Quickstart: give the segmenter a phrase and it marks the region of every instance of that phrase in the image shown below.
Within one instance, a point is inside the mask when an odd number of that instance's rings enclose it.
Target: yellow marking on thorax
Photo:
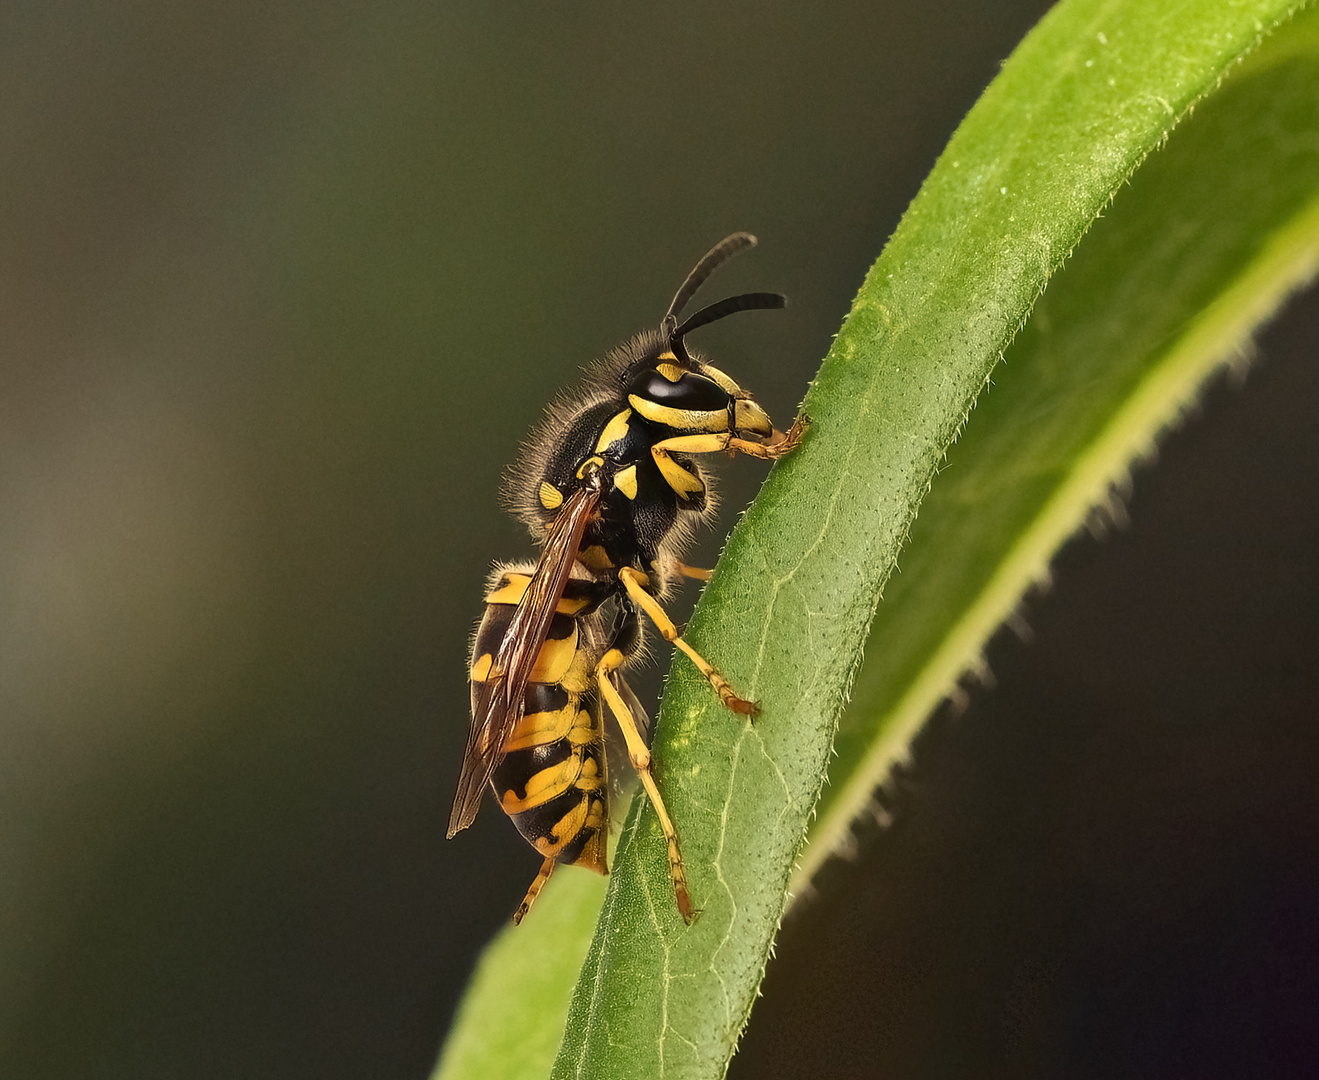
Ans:
[[[486,604],[491,605],[507,605],[514,606],[520,603],[529,585],[531,578],[529,574],[513,573],[507,575],[505,581],[486,596]]]
[[[573,616],[577,615],[589,605],[590,601],[587,597],[570,598],[565,596],[560,598],[556,606],[556,613]]]
[[[589,545],[578,552],[578,560],[584,566],[596,573],[601,573],[613,569],[614,565],[603,547],[599,545]]]
[[[628,423],[632,414],[632,409],[625,409],[610,419],[602,431],[595,448],[597,454],[606,452],[609,447],[625,438],[628,432]]]
[[[622,470],[615,475],[613,483],[615,488],[619,490],[628,500],[635,500],[637,496],[638,486],[637,468],[635,464]]]
[[[469,677],[471,682],[483,682],[487,680],[490,669],[493,663],[493,656],[489,653],[485,653],[474,661],[472,665]]]
[[[563,493],[553,485],[546,481],[541,483],[538,492],[539,500],[544,509],[551,510],[558,508],[564,501]]]

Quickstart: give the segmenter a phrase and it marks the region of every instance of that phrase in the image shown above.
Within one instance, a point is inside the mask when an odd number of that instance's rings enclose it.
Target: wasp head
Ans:
[[[727,374],[709,364],[688,358],[686,363],[679,363],[672,351],[665,351],[654,363],[644,366],[632,376],[626,390],[628,402],[638,415],[652,423],[686,433],[716,433],[728,431],[739,437],[751,436],[766,438],[773,432],[773,426],[764,410]]]

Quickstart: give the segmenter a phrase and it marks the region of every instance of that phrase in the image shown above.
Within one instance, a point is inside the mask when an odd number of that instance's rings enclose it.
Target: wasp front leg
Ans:
[[[786,433],[776,432],[777,437],[764,442],[741,438],[728,431],[675,436],[660,441],[650,449],[663,473],[667,473],[665,460],[673,454],[739,453],[765,460],[778,460],[797,448],[806,429],[806,421],[799,417]]]

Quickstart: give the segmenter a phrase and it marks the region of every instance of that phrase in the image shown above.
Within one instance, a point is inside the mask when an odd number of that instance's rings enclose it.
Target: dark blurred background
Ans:
[[[8,4],[0,17],[0,735],[0,1077],[424,1078],[477,952],[520,898],[536,860],[498,813],[449,844],[442,837],[467,722],[464,654],[488,561],[530,550],[497,502],[501,473],[539,409],[583,362],[657,319],[693,259],[729,230],[753,229],[763,245],[721,273],[720,290],[782,288],[793,305],[702,330],[699,343],[780,417],[790,416],[862,277],[954,126],[1046,4],[1039,2],[801,5],[525,6],[408,3],[179,5],[143,3]],[[1136,484],[1128,531],[1068,547],[1052,594],[1030,604],[1033,645],[1002,638],[990,652],[999,687],[935,722],[890,798],[894,825],[863,837],[861,861],[828,868],[819,897],[789,921],[734,1076],[1279,1076],[1317,1014],[1319,811],[1313,790],[1319,607],[1315,340],[1319,311],[1313,292],[1274,325],[1243,388],[1223,385]],[[727,526],[764,471],[744,461],[726,471]]]

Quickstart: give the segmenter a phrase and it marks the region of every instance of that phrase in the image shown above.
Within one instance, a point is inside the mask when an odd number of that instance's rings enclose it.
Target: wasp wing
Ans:
[[[548,632],[555,610],[570,575],[587,522],[600,499],[599,485],[589,484],[578,489],[564,505],[551,526],[537,566],[496,653],[486,680],[480,686],[473,707],[472,723],[448,830],[449,838],[470,825],[476,816],[484,790],[503,755],[503,747],[523,712],[525,687]]]

